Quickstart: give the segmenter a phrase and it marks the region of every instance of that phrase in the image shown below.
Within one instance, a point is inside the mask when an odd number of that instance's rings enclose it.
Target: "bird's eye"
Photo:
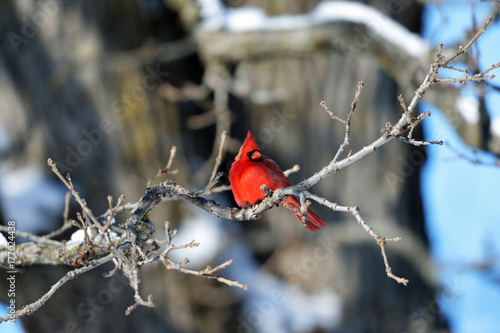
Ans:
[[[260,150],[255,149],[250,152],[246,153],[247,157],[248,155],[249,160],[256,160],[261,158],[262,156],[259,151]]]

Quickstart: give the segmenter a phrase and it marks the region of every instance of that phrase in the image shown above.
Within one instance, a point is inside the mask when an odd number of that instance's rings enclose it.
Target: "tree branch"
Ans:
[[[88,266],[81,267],[70,271],[52,286],[49,291],[36,301],[32,303],[28,304],[24,306],[19,310],[4,317],[0,317],[0,323],[8,320],[20,318],[22,316],[31,314],[37,310],[47,302],[57,290],[61,287],[67,282],[76,278],[80,275],[89,271],[99,266],[112,260],[114,256],[110,254],[105,257],[95,260],[90,261]]]

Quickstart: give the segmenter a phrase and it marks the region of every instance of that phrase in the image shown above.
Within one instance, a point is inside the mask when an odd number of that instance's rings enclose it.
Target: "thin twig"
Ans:
[[[492,22],[493,21],[492,17],[489,17],[483,24],[479,30],[478,31],[467,44],[463,47],[460,46],[458,51],[456,53],[449,57],[445,59],[443,65],[447,65],[456,58],[461,55],[468,51],[471,47],[484,32],[485,32],[487,28]]]
[[[74,188],[71,179],[68,174],[68,179],[62,176],[62,175],[57,168],[56,163],[49,158],[48,163],[52,170],[60,179],[66,186],[68,188],[75,199],[79,204],[85,214],[87,214],[94,224],[103,232],[105,231],[104,226],[96,219],[91,210],[87,205],[85,201],[80,197],[78,192]]]
[[[290,174],[300,171],[300,166],[297,164],[296,163],[293,167],[282,172],[285,174],[285,175],[287,178]]]
[[[111,260],[115,255],[111,254],[107,256],[96,260],[89,261],[87,266],[75,269],[69,272],[52,286],[49,291],[36,301],[27,305],[23,306],[23,308],[15,312],[4,317],[0,317],[0,323],[7,320],[16,319],[22,316],[31,314],[37,310],[47,302],[57,290],[61,287],[67,282],[74,279],[80,275],[97,267]]]
[[[61,246],[62,244],[61,242],[50,239],[45,236],[37,236],[33,234],[26,232],[24,232],[19,230],[15,230],[16,236],[17,236],[25,238],[38,243],[41,244],[49,244],[57,246]],[[0,225],[0,231],[7,232],[9,232],[8,227],[9,226]]]
[[[159,177],[165,174],[176,174],[178,173],[178,169],[171,170],[171,167],[176,154],[176,146],[172,146],[169,157],[169,159],[165,168],[160,168],[156,175],[151,179],[147,182],[147,187],[151,187],[152,182],[156,181]]]
[[[335,115],[327,106],[325,101],[321,101],[320,104],[330,116],[331,118],[336,120],[344,124],[346,124],[346,121],[343,119]]]
[[[447,141],[446,146],[447,148],[456,155],[456,158],[462,159],[473,165],[478,165],[497,168],[500,167],[500,159],[497,158],[496,160],[492,161],[485,161],[480,159],[478,155],[478,151],[475,149],[471,149],[474,156],[474,157],[469,156],[459,151],[460,150],[456,147],[455,147],[448,142]],[[453,158],[450,158],[446,160],[449,160]]]
[[[63,214],[63,218],[64,224],[69,224],[69,206],[71,195],[71,193],[70,192],[66,192],[65,199],[65,208]]]
[[[124,195],[121,195],[118,199],[116,204],[114,208],[113,205],[113,200],[112,196],[108,196],[109,210],[110,213],[107,221],[105,225],[106,230],[110,227],[112,220],[113,222],[114,217],[122,203],[124,199]]]
[[[218,151],[211,177],[210,178],[209,183],[213,182],[215,178],[220,165],[222,161],[224,149],[228,138],[228,132],[224,130],[221,135],[219,148]]]
[[[220,178],[224,174],[218,171],[223,158],[224,150],[228,137],[228,133],[224,130],[221,135],[220,143],[211,176],[207,185],[204,189],[196,194],[196,196],[201,196],[205,194],[210,193],[211,189],[217,184]]]
[[[388,262],[387,256],[385,250],[385,246],[386,242],[390,240],[394,241],[398,241],[401,239],[399,238],[388,239],[380,237],[377,241],[377,243],[380,247],[381,248],[381,252],[386,270],[386,273],[388,277],[393,279],[399,283],[400,283],[406,286],[409,282],[409,280],[405,278],[402,278],[397,276],[392,273],[392,270]]]
[[[227,279],[219,275],[213,274],[216,270],[222,269],[235,262],[232,260],[228,260],[215,268],[212,268],[209,266],[203,270],[199,271],[192,270],[184,268],[185,263],[175,263],[163,256],[160,259],[165,266],[169,270],[177,270],[183,273],[198,276],[209,279],[214,279],[229,286],[241,288],[248,291],[249,286],[246,284],[241,284],[240,282]],[[213,273],[207,273],[207,271],[211,271]]]
[[[302,192],[309,198],[335,211],[342,212],[346,212],[352,214],[358,223],[377,243],[381,248],[384,264],[386,268],[387,276],[406,286],[409,281],[407,279],[399,277],[393,274],[386,255],[384,247],[387,241],[393,241],[395,242],[400,240],[400,237],[392,238],[385,238],[380,236],[374,231],[372,227],[367,224],[361,216],[359,208],[356,206],[341,206],[335,203],[333,203],[323,198],[313,194],[307,191]]]
[[[69,218],[69,206],[70,202],[71,194],[70,192],[67,192],[65,196],[65,208],[63,214],[63,224],[60,228],[40,237],[50,239],[58,236],[62,234],[67,230],[73,227],[73,222]]]
[[[136,204],[137,203],[125,203],[127,204],[122,204],[118,207],[115,207],[114,210],[115,211],[114,214],[126,210],[132,210],[135,208]],[[99,216],[99,218],[108,218],[111,213],[112,212],[108,209],[106,212]]]
[[[222,192],[226,191],[231,190],[231,186],[229,185],[222,185],[220,186],[211,188],[206,194],[210,194]]]
[[[359,101],[359,97],[364,84],[361,80],[357,85],[357,89],[355,95],[355,96],[351,104],[351,108],[349,112],[345,121],[340,121],[345,124],[345,134],[343,143],[340,146],[332,161],[336,162],[344,150],[350,143],[350,132],[351,120],[356,108]]]
[[[132,268],[132,276],[130,277],[129,278],[131,285],[134,290],[134,299],[135,303],[127,308],[125,312],[126,315],[130,315],[133,310],[138,306],[155,307],[155,305],[153,301],[153,298],[151,294],[149,294],[146,301],[141,298],[139,291],[139,287],[141,283],[141,281],[139,275],[139,270],[138,268],[134,268],[133,270]]]

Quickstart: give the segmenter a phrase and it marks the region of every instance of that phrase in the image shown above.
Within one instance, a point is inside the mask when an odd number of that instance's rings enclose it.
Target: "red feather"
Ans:
[[[277,164],[269,158],[261,154],[259,149],[249,131],[243,144],[230,169],[229,176],[233,194],[238,205],[243,208],[247,208],[262,201],[265,197],[265,193],[260,188],[264,183],[268,189],[274,190],[291,186],[290,182]],[[307,212],[307,218],[308,222],[306,227],[309,231],[313,232],[327,225],[314,213],[308,209]],[[295,197],[289,197],[281,203],[287,203],[291,208],[300,209],[300,201]],[[301,222],[301,216],[292,211],[295,215]]]

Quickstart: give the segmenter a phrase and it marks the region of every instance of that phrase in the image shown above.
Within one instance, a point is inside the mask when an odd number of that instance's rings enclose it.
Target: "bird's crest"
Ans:
[[[240,149],[238,154],[234,160],[238,161],[245,158],[246,157],[251,160],[253,159],[257,159],[261,157],[259,148],[255,142],[253,137],[250,131],[248,131],[247,136],[243,144]]]

